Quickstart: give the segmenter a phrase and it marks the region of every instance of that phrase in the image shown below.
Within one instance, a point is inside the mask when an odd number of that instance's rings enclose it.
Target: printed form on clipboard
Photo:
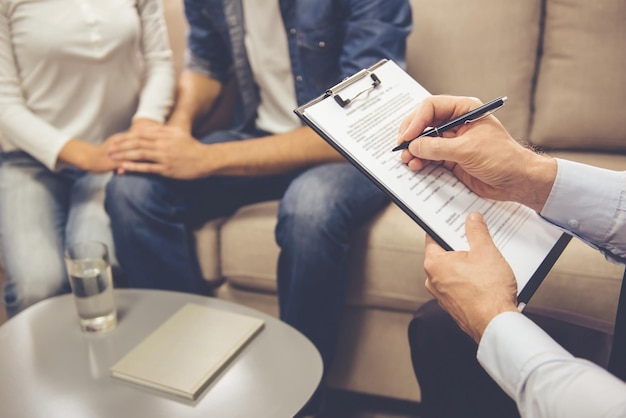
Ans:
[[[295,113],[330,144],[383,190],[406,213],[446,250],[469,250],[464,226],[467,215],[474,210],[482,213],[495,243],[514,271],[518,284],[518,299],[521,309],[526,304],[564,249],[571,237],[541,217],[531,209],[513,202],[500,202],[482,198],[472,192],[449,171],[438,165],[432,164],[415,173],[400,161],[400,153],[391,151],[397,143],[399,126],[406,116],[431,94],[393,61],[383,60],[373,66],[360,72],[331,88],[323,95],[296,109]]]

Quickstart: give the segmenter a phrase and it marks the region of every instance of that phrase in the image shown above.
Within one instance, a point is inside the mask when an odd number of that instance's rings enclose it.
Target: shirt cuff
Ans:
[[[535,369],[544,364],[555,360],[570,359],[574,357],[558,344],[540,328],[521,313],[511,312],[504,312],[492,319],[485,330],[478,347],[477,356],[479,362],[486,371],[503,390],[516,401],[525,383]]]
[[[64,135],[51,142],[46,152],[41,157],[35,156],[34,157],[39,159],[44,165],[52,171],[56,172],[68,166],[66,163],[59,160],[59,155],[61,151],[70,140],[73,139],[72,136]]]
[[[614,220],[616,207],[618,209],[625,173],[600,168],[565,160],[557,159],[558,168],[555,183],[540,215],[586,241],[600,244],[604,242]]]

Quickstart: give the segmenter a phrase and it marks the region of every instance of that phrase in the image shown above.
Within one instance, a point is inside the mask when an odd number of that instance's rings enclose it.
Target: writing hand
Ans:
[[[547,198],[556,175],[556,161],[549,157],[538,154],[515,141],[495,117],[491,115],[478,121],[462,125],[444,133],[443,137],[423,137],[412,142],[407,150],[402,151],[401,160],[413,170],[419,170],[427,164],[434,162],[440,163],[453,172],[463,183],[480,196],[498,200],[507,200],[520,202],[540,212]],[[429,126],[435,126],[469,111],[481,105],[479,99],[464,97],[442,96],[433,96],[428,98],[405,119],[400,127],[399,142],[415,138]]]

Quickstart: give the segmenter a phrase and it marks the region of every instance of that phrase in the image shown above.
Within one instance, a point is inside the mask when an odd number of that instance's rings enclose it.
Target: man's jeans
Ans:
[[[193,242],[193,229],[209,219],[230,214],[242,206],[262,201],[282,198],[276,235],[281,251],[278,269],[278,282],[281,319],[294,326],[311,339],[321,352],[325,363],[329,361],[335,342],[337,325],[346,287],[349,242],[353,231],[367,221],[388,202],[386,196],[363,175],[347,163],[322,165],[303,172],[272,176],[248,177],[212,177],[191,181],[181,181],[152,176],[126,174],[114,177],[107,188],[106,208],[110,215],[120,263],[130,286],[201,293],[203,281]],[[205,143],[223,142],[258,135],[235,132],[218,132],[201,139]]]
[[[334,350],[339,320],[342,311],[347,286],[350,244],[354,232],[368,221],[389,202],[385,194],[353,166],[347,163],[336,163],[318,166],[306,171],[292,182],[280,203],[276,239],[281,249],[278,264],[278,283],[280,314],[282,319],[306,335],[318,347],[326,367],[330,364]]]
[[[0,167],[0,236],[3,266],[8,278],[4,291],[4,302],[9,316],[13,316],[23,309],[45,298],[69,291],[63,254],[66,247],[80,241],[97,240],[106,243],[114,258],[113,241],[109,226],[109,220],[104,210],[104,188],[111,175],[107,174],[95,175],[71,168],[54,173],[23,152],[2,153]]]

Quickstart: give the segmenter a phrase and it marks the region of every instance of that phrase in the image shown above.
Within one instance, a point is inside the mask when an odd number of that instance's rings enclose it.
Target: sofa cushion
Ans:
[[[354,307],[371,307],[412,313],[422,303],[432,298],[423,284],[426,278],[423,268],[424,232],[394,204],[391,204],[368,224],[358,231],[353,241],[347,305]],[[600,330],[610,330],[614,318],[622,267],[606,261],[600,253],[577,240],[573,240],[532,299],[530,306],[547,308],[565,313],[573,313],[604,325]],[[221,231],[221,258],[222,272],[228,285],[247,290],[266,293],[276,293],[276,266],[279,249],[274,240],[274,229],[276,224],[277,202],[267,202],[241,208],[238,212],[225,222]],[[609,159],[599,166],[620,166],[620,158]],[[596,162],[603,163],[599,154]]]
[[[551,148],[626,150],[626,126],[623,122],[626,85],[626,0],[591,1],[587,0],[547,0],[546,9],[543,54],[539,70],[535,98],[535,112],[529,140],[534,144]]]
[[[422,262],[424,232],[395,205],[391,204],[367,225],[360,229],[355,237],[351,264],[348,303],[354,306],[365,306],[412,311],[421,303],[431,298],[424,286]],[[244,207],[226,221],[221,230],[221,257],[222,273],[229,283],[240,288],[276,293],[276,266],[279,249],[274,239],[274,231],[278,206],[278,202],[266,202]]]
[[[276,289],[276,266],[279,250],[274,238],[274,231],[277,221],[278,201],[269,201],[242,207],[221,227],[221,245],[220,252],[222,273],[232,284],[242,288],[246,288],[275,293]]]
[[[215,287],[222,283],[222,275],[220,267],[220,260],[219,253],[220,243],[219,239],[220,231],[220,227],[226,218],[219,218],[206,223],[200,228],[195,231],[195,238],[196,252],[198,255],[198,259],[203,277],[209,286]]]
[[[604,259],[603,255],[578,239],[573,239],[568,246],[530,301],[528,307],[549,309],[554,317],[566,318],[573,315],[577,318],[574,322],[600,331],[612,333],[623,270],[623,266],[608,262]]]
[[[476,96],[485,102],[500,96],[508,95],[509,100],[504,108],[498,111],[498,117],[516,138],[526,138],[528,134],[533,79],[536,65],[541,13],[541,0],[528,0],[512,2],[487,0],[478,0],[463,2],[452,0],[412,0],[414,27],[408,41],[407,65],[409,73],[433,94],[444,94]]]

